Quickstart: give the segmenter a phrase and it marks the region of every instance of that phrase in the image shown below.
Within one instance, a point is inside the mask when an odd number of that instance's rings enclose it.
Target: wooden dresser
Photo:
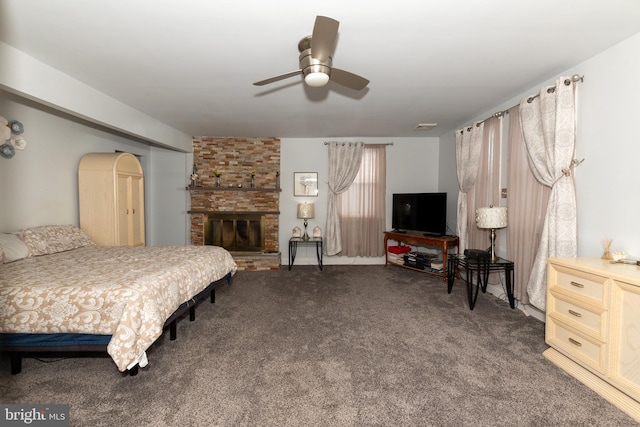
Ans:
[[[579,258],[557,259],[551,258],[548,265],[548,280],[546,326],[546,343],[552,347],[544,352],[544,356],[635,419],[640,422],[640,265],[614,264],[599,258]]]
[[[145,244],[144,209],[144,192],[143,171],[140,163],[134,155],[127,153],[91,153],[86,155],[81,159],[78,170],[79,186],[79,204],[80,226],[96,244],[103,246],[140,246]]]

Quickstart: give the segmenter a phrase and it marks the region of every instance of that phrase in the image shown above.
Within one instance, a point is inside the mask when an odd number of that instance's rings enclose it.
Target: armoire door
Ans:
[[[130,189],[131,176],[118,174],[117,179],[116,210],[117,208],[117,225],[116,229],[117,237],[117,245],[125,245],[130,246],[130,238],[132,226],[131,219],[131,193]]]
[[[130,223],[130,237],[129,246],[140,246],[145,244],[144,217],[144,203],[143,178],[140,176],[131,176],[130,183],[131,208]]]

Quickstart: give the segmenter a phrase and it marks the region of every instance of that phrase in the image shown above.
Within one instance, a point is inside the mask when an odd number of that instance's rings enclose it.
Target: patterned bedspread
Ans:
[[[235,273],[237,267],[229,252],[222,248],[213,246],[129,247],[103,247],[89,246],[54,254],[33,257],[0,266],[0,333],[80,333],[112,335],[107,350],[121,372],[142,358],[146,350],[162,333],[164,323],[177,308],[215,281]]]

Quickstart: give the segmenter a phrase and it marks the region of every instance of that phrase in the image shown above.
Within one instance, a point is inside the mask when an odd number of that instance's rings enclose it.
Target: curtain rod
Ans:
[[[508,114],[511,109],[519,106],[521,104],[517,104],[504,110],[496,112],[492,116],[480,121],[476,122],[476,127],[479,127],[480,124],[492,118],[498,118],[502,117],[506,114]],[[575,74],[569,78],[566,78],[564,81],[565,86],[569,86],[574,82],[583,82],[584,77],[577,74]],[[531,96],[527,98],[527,102],[530,103],[536,98],[541,95],[537,94]],[[547,89],[547,93],[551,93],[555,92],[555,87],[551,87]],[[466,131],[470,131],[472,127],[468,126]],[[464,128],[463,129],[461,132],[463,132]]]
[[[393,146],[394,144],[394,142],[388,142],[390,143],[386,143],[378,144],[372,143],[370,144],[364,143],[364,145],[389,145]],[[324,142],[324,145],[328,145],[331,143],[329,142]],[[346,142],[342,142],[343,147],[346,143],[347,144]]]

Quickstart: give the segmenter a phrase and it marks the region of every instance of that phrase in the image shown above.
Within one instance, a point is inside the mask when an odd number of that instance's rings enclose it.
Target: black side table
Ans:
[[[316,248],[316,252],[319,270],[323,272],[323,237],[318,237],[310,238],[307,240],[297,237],[292,237],[289,241],[289,259],[288,270],[292,270],[291,269],[294,263],[297,251],[297,246],[300,244],[315,244]]]
[[[489,273],[495,271],[504,271],[505,275],[505,282],[508,299],[511,308],[515,309],[514,288],[514,262],[498,257],[493,261],[489,258],[469,258],[463,255],[453,255],[448,258],[447,273],[448,293],[451,293],[456,275],[459,274],[459,270],[464,269],[466,273],[464,278],[467,288],[467,292],[470,310],[474,308],[480,288],[484,294],[487,288]],[[475,294],[474,291],[474,275],[475,277]]]

